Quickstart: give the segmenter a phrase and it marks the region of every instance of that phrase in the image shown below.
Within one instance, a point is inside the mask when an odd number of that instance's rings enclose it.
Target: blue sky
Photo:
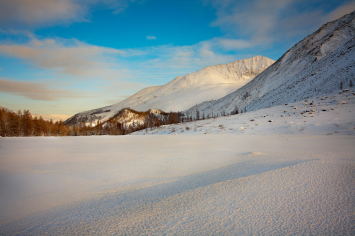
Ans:
[[[0,5],[0,105],[16,111],[20,109],[29,109],[35,115],[41,115],[45,118],[64,119],[78,112],[113,104],[124,99],[145,87],[164,84],[178,76],[189,73],[210,65],[232,62],[236,60],[261,55],[277,60],[289,48],[325,23],[338,18],[355,10],[355,1],[285,0],[252,0],[248,1],[224,0],[215,1],[211,0],[73,0],[1,0]]]

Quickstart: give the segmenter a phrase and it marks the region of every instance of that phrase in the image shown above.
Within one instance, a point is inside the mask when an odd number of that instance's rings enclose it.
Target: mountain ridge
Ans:
[[[286,52],[272,65],[257,76],[251,81],[236,91],[217,100],[206,101],[195,106],[183,112],[188,116],[196,117],[196,110],[206,115],[217,115],[235,113],[236,109],[240,111],[246,110],[251,111],[297,101],[311,97],[329,93],[340,89],[342,85],[349,85],[351,80],[355,79],[355,11],[334,21],[326,23],[313,33],[309,35],[299,42]]]
[[[138,111],[144,111],[150,109],[159,109],[168,112],[173,111],[175,112],[188,109],[195,104],[212,99],[217,99],[234,91],[242,86],[264,70],[269,66],[275,62],[271,59],[261,56],[258,56],[246,59],[243,59],[230,63],[209,66],[195,72],[183,76],[179,76],[166,84],[161,86],[156,86],[148,87],[139,91],[123,101],[116,104],[79,113],[71,117],[64,122],[66,124],[72,123],[76,120],[81,121],[85,120],[89,123],[94,123],[98,121],[103,122],[109,119],[119,112],[122,108],[129,108]]]

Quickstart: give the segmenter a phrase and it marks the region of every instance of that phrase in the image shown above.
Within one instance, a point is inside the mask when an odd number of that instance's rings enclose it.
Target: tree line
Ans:
[[[44,120],[40,115],[40,117],[32,116],[29,110],[20,110],[16,113],[5,108],[0,107],[0,137],[19,137],[42,136],[78,136],[101,135],[125,135],[140,130],[169,124],[180,123],[182,119],[182,115],[178,112],[163,113],[160,115],[144,112],[135,112],[141,114],[141,119],[131,122],[120,122],[117,116],[111,118],[107,121],[103,123],[97,122],[95,125],[89,124],[83,121],[78,124],[64,125],[63,121]]]

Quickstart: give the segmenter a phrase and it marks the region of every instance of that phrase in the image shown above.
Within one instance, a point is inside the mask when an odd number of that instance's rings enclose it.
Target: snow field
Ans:
[[[355,178],[354,136],[344,135],[244,135],[224,134],[206,135],[193,135],[108,136],[45,138],[1,138],[0,167],[0,199],[1,203],[0,234],[41,235],[179,235],[183,234],[244,235],[260,234],[269,235],[302,234],[351,235],[355,230],[354,182]]]

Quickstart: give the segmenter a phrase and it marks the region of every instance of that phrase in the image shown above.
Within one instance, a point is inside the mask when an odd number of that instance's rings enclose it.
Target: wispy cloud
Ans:
[[[111,48],[102,47],[86,44],[74,39],[70,40],[56,39],[46,39],[40,40],[32,36],[28,43],[22,44],[10,43],[0,44],[0,54],[25,60],[29,63],[39,68],[52,70],[55,74],[67,74],[82,78],[95,78],[112,79],[116,78],[129,77],[129,73],[126,69],[118,68],[118,64],[114,62],[113,56],[121,55],[122,57],[125,53],[124,51]]]
[[[220,50],[228,46],[232,48],[232,45],[224,45],[220,41],[222,39],[210,39],[212,40],[203,41],[193,45],[185,46],[164,45],[142,49],[149,54],[153,56],[153,58],[142,62],[142,67],[156,68],[163,69],[188,69],[191,71],[200,69],[203,67],[211,65],[225,63],[233,61],[237,58],[233,55],[227,54]],[[234,47],[238,47],[235,44]]]
[[[28,39],[27,43],[8,42],[0,44],[0,55],[18,58],[37,68],[46,70],[49,75],[69,75],[71,80],[80,79],[96,79],[105,80],[104,84],[111,88],[134,91],[148,84],[155,84],[157,79],[171,79],[177,75],[192,72],[206,66],[234,61],[236,57],[222,52],[226,51],[249,47],[248,43],[241,40],[234,40],[230,39],[216,38],[188,46],[161,45],[157,46],[122,50],[111,48],[97,46],[84,43],[75,39],[66,39],[56,38],[38,39],[38,37],[26,31],[11,31],[10,33],[24,36]],[[151,79],[149,83],[146,79]],[[158,77],[156,73],[160,73]],[[113,82],[115,85],[111,86]]]
[[[82,92],[75,92],[71,90],[63,90],[55,88],[48,84],[31,82],[15,81],[4,78],[0,78],[0,92],[8,93],[24,97],[35,100],[39,100],[52,101],[58,100],[62,98],[69,98],[86,97]]]
[[[151,40],[156,40],[156,36],[146,36],[146,39]]]
[[[328,1],[310,0],[262,0],[242,1],[220,0],[222,1],[205,0],[205,3],[209,4],[215,7],[217,12],[217,19],[211,23],[211,26],[219,27],[234,40],[232,41],[220,41],[224,45],[231,48],[235,45],[235,48],[242,47],[264,45],[271,43],[283,41],[288,38],[298,35],[306,35],[319,27],[323,24],[329,21],[334,20],[342,16],[355,10],[355,3],[348,1],[338,1],[332,0]],[[330,2],[334,5],[339,5],[336,9],[329,11]]]
[[[355,2],[353,1],[342,5],[341,5],[325,16],[325,20],[328,21],[332,21],[337,19],[341,17],[346,14],[348,14],[353,11],[355,10]]]
[[[137,1],[135,0],[30,0],[32,1],[24,0],[0,0],[0,26],[3,28],[20,28],[44,26],[62,24],[68,24],[74,22],[78,22],[89,21],[89,13],[91,8],[99,5],[106,8],[112,9],[112,14],[118,14],[124,11],[128,7],[130,3]]]
[[[71,0],[33,0],[29,1],[25,0],[2,0],[0,3],[0,21],[2,27],[19,27],[26,26],[49,25],[59,21],[61,23],[67,23],[75,21],[84,21],[86,13],[86,7],[77,3],[77,1]]]

